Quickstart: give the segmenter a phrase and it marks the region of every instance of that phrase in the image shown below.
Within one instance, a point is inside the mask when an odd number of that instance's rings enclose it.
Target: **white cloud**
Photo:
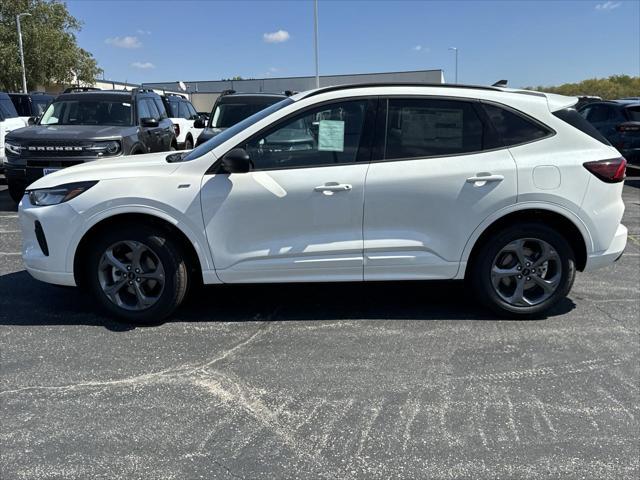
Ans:
[[[413,50],[416,51],[421,51],[423,49],[422,45],[417,45],[413,47]]]
[[[137,61],[132,63],[131,62],[131,66],[135,68],[142,69],[153,69],[157,67],[152,63],[150,62],[141,62]]]
[[[113,37],[105,39],[105,43],[119,48],[134,49],[142,47],[142,43],[140,41],[137,36],[125,36],[121,37]]]
[[[412,50],[418,52],[429,52],[430,50],[429,48],[422,45],[414,45],[416,46],[412,47]]]
[[[152,32],[150,30],[138,29],[136,32],[137,34],[142,35],[151,35]]]
[[[268,33],[264,33],[263,36],[264,41],[268,43],[279,43],[284,42],[290,39],[290,33],[284,30],[277,30],[279,31]]]
[[[598,4],[596,4],[595,8],[596,10],[605,11],[609,11],[618,8],[621,4],[621,2],[607,1],[606,2]]]

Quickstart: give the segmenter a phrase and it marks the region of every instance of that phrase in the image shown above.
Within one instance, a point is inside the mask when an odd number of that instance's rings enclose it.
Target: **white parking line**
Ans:
[[[11,234],[16,233],[20,233],[20,230],[0,230],[0,233],[7,233]]]
[[[10,256],[14,256],[21,255],[21,252],[0,252],[0,255]]]
[[[12,214],[8,215],[0,215],[0,218],[18,218],[18,215],[16,214]]]

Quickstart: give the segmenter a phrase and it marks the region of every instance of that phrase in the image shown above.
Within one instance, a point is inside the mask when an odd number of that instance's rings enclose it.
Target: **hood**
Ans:
[[[172,174],[181,165],[177,163],[169,163],[164,159],[173,152],[159,152],[149,154],[107,158],[72,166],[42,177],[28,187],[29,189],[48,188],[64,184],[85,181],[95,181],[122,178],[134,179],[143,177],[164,176]]]
[[[87,141],[119,138],[122,137],[123,129],[136,127],[118,126],[78,125],[36,125],[15,130],[11,134],[11,139],[19,141],[21,140],[36,141],[40,140],[44,141],[49,140],[64,140]]]

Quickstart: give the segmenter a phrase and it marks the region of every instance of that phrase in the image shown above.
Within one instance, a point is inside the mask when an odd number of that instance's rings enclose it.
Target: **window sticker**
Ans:
[[[318,146],[318,151],[331,151],[344,152],[344,140],[345,122],[338,120],[320,120],[319,123]]]

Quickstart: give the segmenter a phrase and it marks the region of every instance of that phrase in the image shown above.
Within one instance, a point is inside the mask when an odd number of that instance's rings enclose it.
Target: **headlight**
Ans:
[[[121,146],[119,141],[114,140],[112,141],[101,141],[92,143],[92,144],[84,149],[95,152],[99,156],[110,156],[117,155],[121,151]]]
[[[67,184],[49,188],[30,190],[28,192],[30,203],[37,206],[47,206],[59,204],[70,200],[78,196],[99,182],[95,181],[89,181],[87,182],[80,182]]]
[[[24,147],[16,143],[9,141],[5,141],[5,149],[8,154],[15,155],[17,156],[21,155],[21,151],[26,147]]]

